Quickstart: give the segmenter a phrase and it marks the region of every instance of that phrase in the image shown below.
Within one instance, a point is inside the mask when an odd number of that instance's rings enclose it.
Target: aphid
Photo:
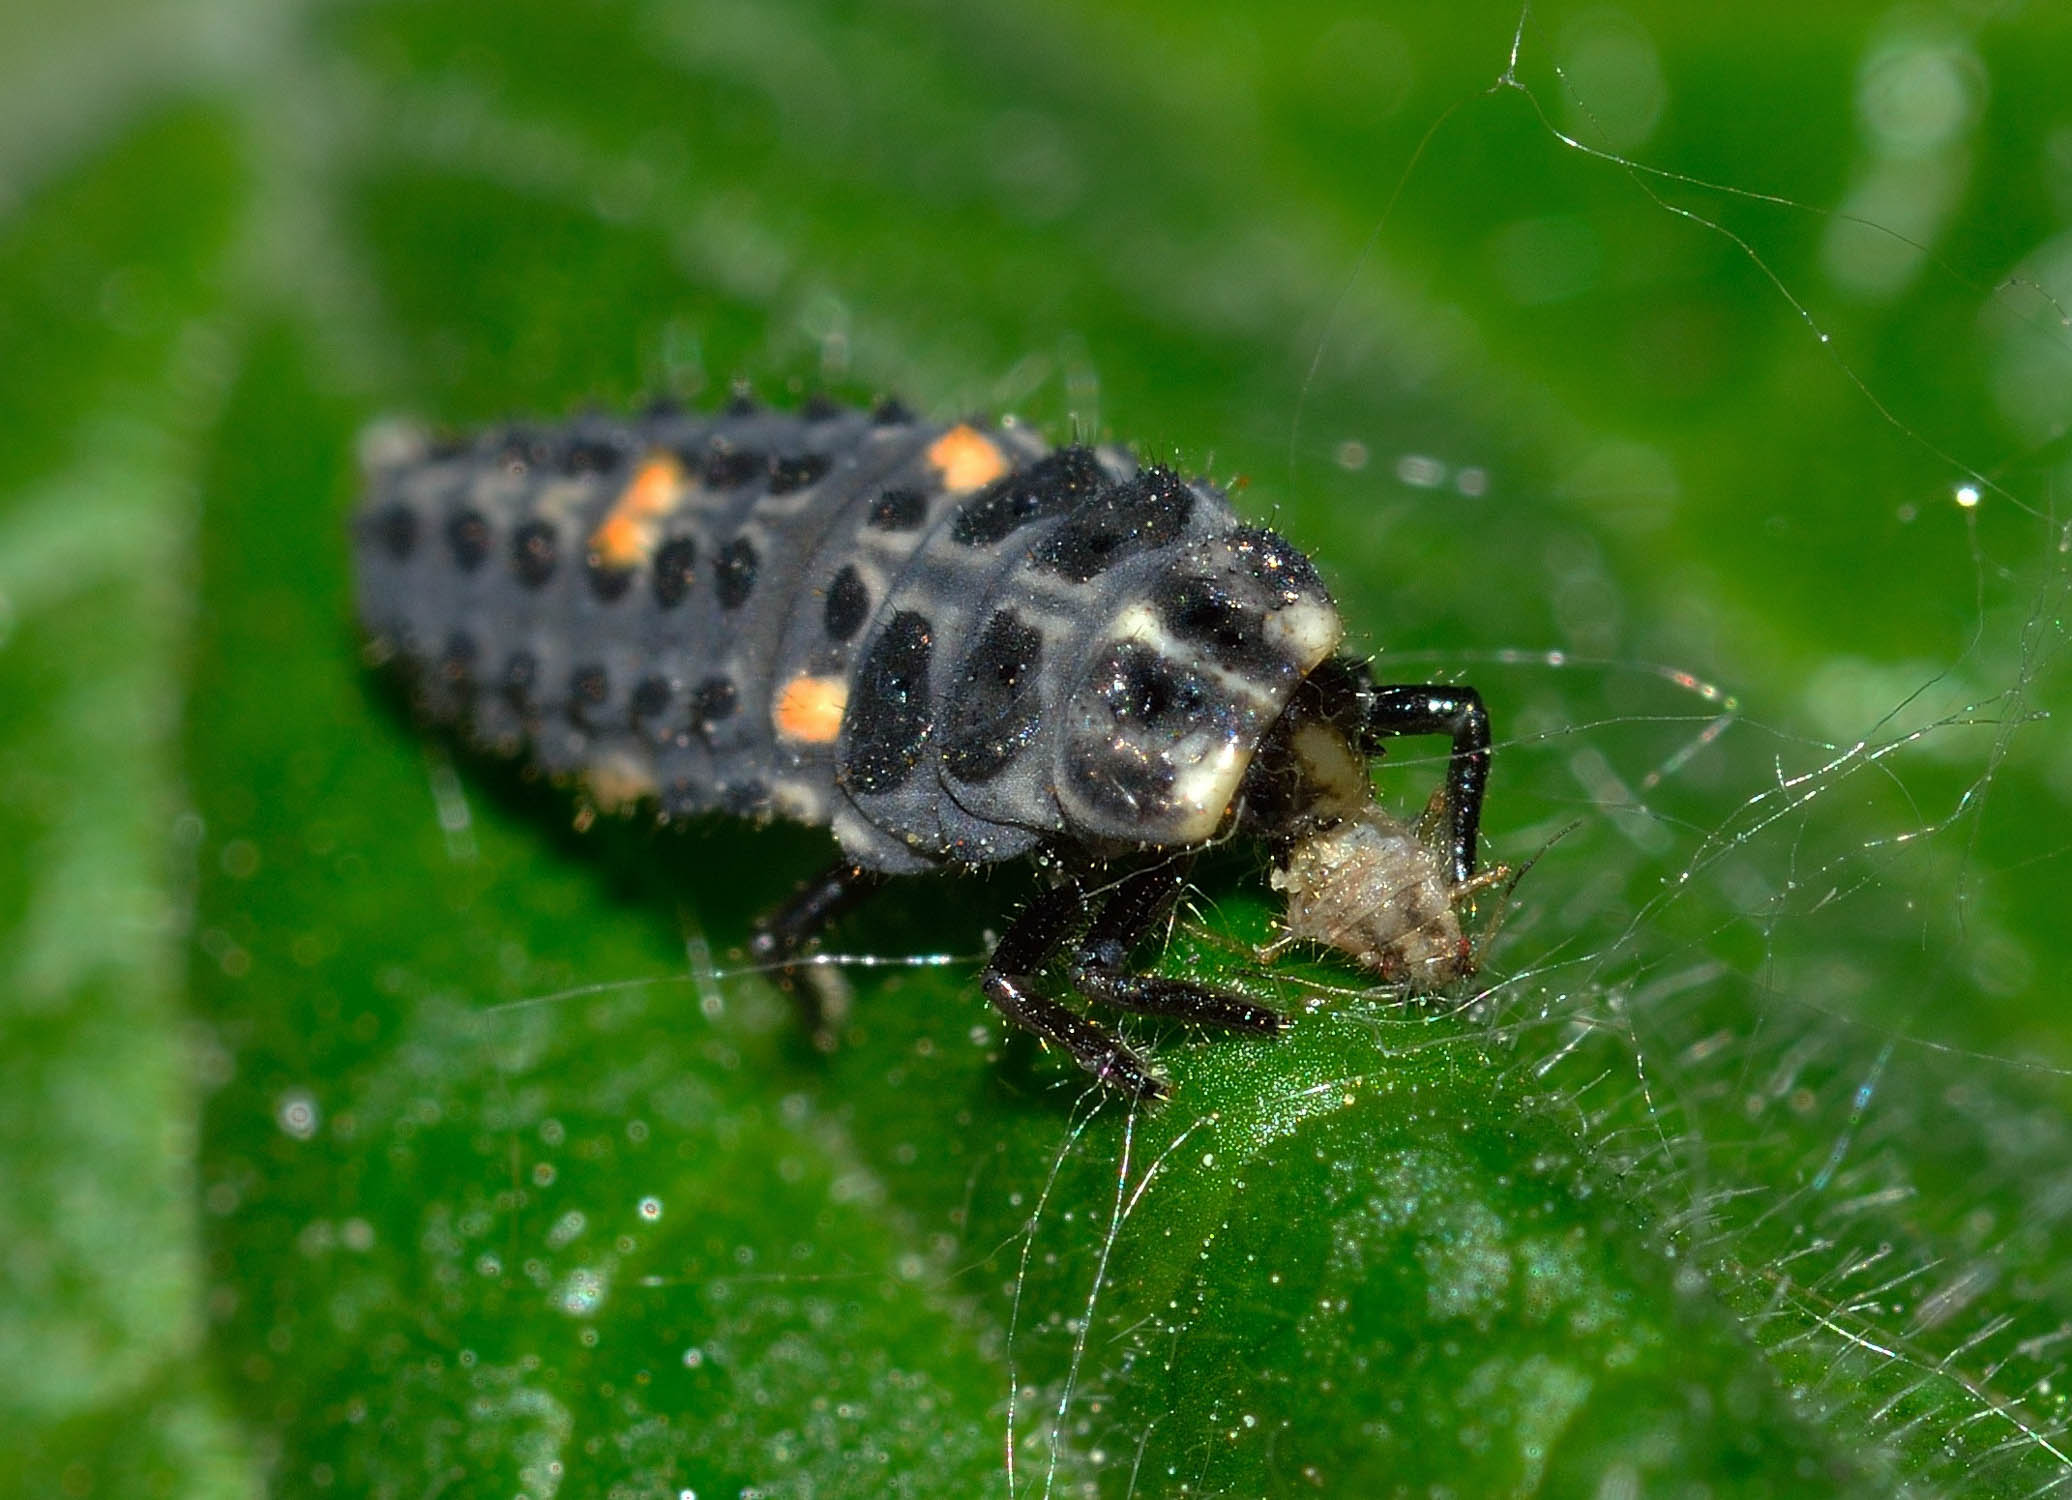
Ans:
[[[1473,972],[1474,953],[1457,908],[1496,876],[1476,873],[1478,826],[1489,765],[1488,718],[1470,687],[1377,684],[1363,660],[1339,654],[1343,625],[1310,560],[1272,532],[1239,521],[1218,489],[1108,447],[1047,447],[1015,424],[922,424],[893,404],[865,413],[817,402],[792,415],[737,402],[716,416],[659,408],[632,420],[591,417],[557,429],[511,428],[444,445],[401,427],[374,428],[365,444],[370,491],[356,521],[361,616],[377,657],[401,657],[429,716],[466,725],[476,742],[581,780],[602,807],[649,802],[667,819],[711,810],[830,826],[842,858],[758,927],[751,948],[799,986],[799,962],[826,925],[892,876],[1037,857],[1050,880],[998,943],[980,983],[990,1003],[1110,1085],[1146,1098],[1167,1092],[1143,1056],[1060,1001],[1041,976],[1062,955],[1071,991],[1096,1004],[1268,1035],[1285,1018],[1232,992],[1133,971],[1131,953],[1173,906],[1195,853],[1231,833],[1264,841],[1286,900],[1285,939],[1324,943],[1390,980],[1429,990]],[[1450,735],[1446,778],[1419,830],[1395,821],[1375,801],[1368,766],[1387,736]]]

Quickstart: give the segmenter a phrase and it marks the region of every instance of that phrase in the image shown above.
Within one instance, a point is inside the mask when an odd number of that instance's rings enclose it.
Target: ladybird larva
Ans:
[[[1014,423],[921,423],[893,404],[868,412],[817,402],[795,415],[738,403],[715,415],[660,408],[635,418],[588,417],[559,428],[508,427],[452,444],[391,424],[364,442],[369,493],[356,518],[360,617],[376,652],[407,664],[425,712],[558,775],[580,777],[604,805],[649,802],[666,818],[712,811],[829,826],[842,858],[757,929],[754,951],[781,969],[799,959],[828,922],[889,877],[1040,855],[1053,880],[1002,938],[980,982],[992,1004],[1124,1092],[1160,1098],[1167,1087],[1142,1056],[1047,992],[1039,976],[1061,953],[1078,994],[1115,1008],[1270,1034],[1284,1018],[1240,995],[1133,971],[1131,952],[1172,906],[1196,851],[1232,833],[1264,842],[1287,900],[1286,936],[1329,945],[1388,978],[1431,989],[1471,973],[1475,956],[1457,909],[1494,877],[1475,868],[1490,735],[1481,698],[1466,686],[1377,684],[1364,660],[1343,654],[1340,615],[1308,557],[1271,531],[1242,522],[1219,489],[1109,447],[1049,447]],[[1367,769],[1383,738],[1444,733],[1453,750],[1429,837],[1394,820],[1376,802]]]

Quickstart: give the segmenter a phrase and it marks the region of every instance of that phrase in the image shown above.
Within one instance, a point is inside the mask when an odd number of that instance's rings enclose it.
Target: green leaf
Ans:
[[[22,1493],[659,1494],[2037,1494],[2063,1484],[2072,1038],[2060,1007],[2072,755],[2047,710],[2064,691],[2067,195],[2054,126],[2060,23],[1756,5],[1724,28],[1681,7],[1436,10],[425,2],[27,13],[12,55],[0,219],[0,927],[8,954],[0,1476]],[[1127,1109],[997,1020],[975,993],[976,958],[1029,889],[1025,872],[906,883],[839,932],[855,1000],[840,1047],[822,1056],[740,953],[751,920],[827,856],[818,831],[589,821],[565,793],[422,732],[353,636],[345,522],[364,424],[399,412],[454,426],[675,392],[711,402],[739,377],[783,401],[812,386],[1108,434],[1215,475],[1319,560],[1356,635],[1398,679],[1473,680],[1498,719],[1491,844],[1524,875],[1492,919],[1482,982],[1447,1002],[1407,1002],[1326,964],[1256,959],[1274,920],[1256,852],[1212,859],[1163,963],[1256,987],[1299,1018],[1274,1044],[1137,1025],[1178,1086],[1165,1109]],[[1437,746],[1393,747],[1382,784],[1409,816],[1437,774]]]
[[[225,371],[209,280],[225,251],[240,192],[223,120],[200,111],[161,113],[15,213],[0,244],[0,413],[0,704],[0,966],[5,1038],[0,1054],[0,1138],[9,1148],[0,1194],[9,1247],[0,1332],[0,1472],[19,1493],[74,1491],[80,1478],[143,1489],[237,1490],[241,1454],[233,1420],[209,1384],[189,1379],[203,1344],[197,1212],[193,1191],[194,1087],[181,1010],[182,955],[169,841],[181,806],[177,753],[196,448],[214,417]]]

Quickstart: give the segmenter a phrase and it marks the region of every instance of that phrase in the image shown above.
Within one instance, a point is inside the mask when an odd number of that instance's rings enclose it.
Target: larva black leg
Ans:
[[[1471,687],[1437,684],[1375,685],[1368,700],[1364,729],[1369,738],[1446,733],[1453,747],[1445,779],[1445,801],[1449,824],[1447,846],[1456,886],[1471,880],[1476,869],[1480,817],[1490,769],[1490,733],[1487,713],[1479,693]]]
[[[1144,1099],[1164,1099],[1170,1088],[1152,1073],[1147,1062],[1110,1033],[1040,992],[1037,977],[1057,954],[1084,916],[1088,901],[1083,886],[1072,881],[1043,892],[1032,901],[1000,941],[980,981],[987,1000],[1007,1019],[1064,1049],[1087,1071],[1103,1082]]]
[[[1282,1029],[1286,1019],[1276,1011],[1229,992],[1186,981],[1133,973],[1128,968],[1130,955],[1147,934],[1165,918],[1183,888],[1191,861],[1171,858],[1129,874],[1118,885],[1080,943],[1071,970],[1074,985],[1090,999],[1125,1011],[1174,1017],[1233,1030],[1270,1035]]]
[[[847,993],[833,971],[810,968],[798,962],[831,922],[851,910],[884,885],[888,876],[841,861],[800,887],[784,904],[758,922],[750,941],[750,953],[757,963],[773,965],[773,980],[795,1000],[814,1043],[825,1051],[832,1045],[833,1033],[846,1009]]]

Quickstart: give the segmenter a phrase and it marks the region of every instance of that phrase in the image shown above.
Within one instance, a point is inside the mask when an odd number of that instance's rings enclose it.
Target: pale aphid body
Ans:
[[[1287,897],[1282,927],[1290,938],[1330,946],[1388,981],[1405,983],[1416,989],[1436,989],[1468,976],[1474,968],[1472,947],[1463,927],[1456,885],[1442,853],[1418,841],[1414,831],[1377,806],[1299,840],[1269,878],[1273,887]]]
[[[888,877],[1037,857],[1052,877],[993,953],[981,984],[991,1003],[1117,1087],[1149,1097],[1165,1089],[1142,1057],[1056,997],[1061,988],[1115,1008],[1271,1033],[1283,1018],[1241,996],[1132,971],[1130,953],[1172,906],[1194,852],[1231,835],[1259,838],[1271,851],[1290,936],[1331,946],[1387,980],[1437,988],[1473,969],[1457,906],[1472,891],[1489,731],[1472,689],[1377,685],[1364,662],[1339,654],[1344,625],[1314,566],[1287,541],[1236,516],[1222,491],[1109,447],[1049,447],[1015,423],[924,424],[894,405],[866,413],[817,402],[795,415],[738,403],[715,415],[667,409],[442,442],[391,424],[363,443],[370,490],[356,520],[360,615],[376,655],[406,664],[425,714],[584,785],[601,806],[649,806],[666,819],[713,811],[829,826],[842,859],[757,930],[756,953],[784,970],[827,924]],[[1429,847],[1375,803],[1367,767],[1385,736],[1434,733],[1453,739],[1436,836]],[[1042,977],[1062,957],[1066,986]]]

